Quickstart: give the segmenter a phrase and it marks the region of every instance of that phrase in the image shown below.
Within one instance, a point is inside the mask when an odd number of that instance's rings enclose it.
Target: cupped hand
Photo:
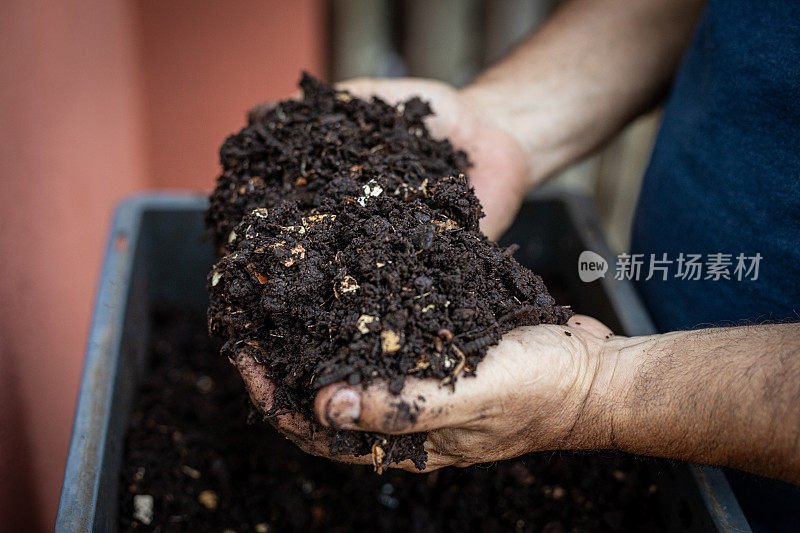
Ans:
[[[450,465],[460,466],[505,459],[540,450],[597,448],[605,445],[603,411],[594,405],[599,374],[603,374],[601,381],[608,378],[608,372],[602,372],[603,349],[611,334],[608,328],[593,318],[577,315],[565,326],[547,325],[521,327],[507,333],[478,366],[476,376],[459,378],[453,391],[441,385],[440,380],[409,378],[399,396],[389,393],[384,383],[374,383],[365,388],[337,382],[320,389],[315,401],[315,414],[322,427],[295,413],[282,415],[271,419],[275,427],[304,450],[315,455],[328,456],[332,428],[398,434],[429,431],[425,447],[428,454],[426,472]],[[264,411],[270,408],[273,387],[261,366],[248,357],[242,357],[236,362],[255,405]],[[372,463],[372,457],[334,456],[338,460],[362,464]],[[409,461],[395,466],[411,471],[417,471]]]
[[[337,88],[344,89],[361,98],[369,98],[374,95],[392,104],[417,96],[430,103],[434,114],[427,119],[426,124],[434,138],[448,138],[456,148],[464,150],[474,165],[466,171],[487,216],[481,221],[481,228],[491,239],[496,239],[506,230],[513,220],[529,187],[529,171],[522,148],[512,136],[494,124],[486,112],[467,95],[444,83],[427,79],[406,78],[394,79],[370,79],[352,80],[338,84]]]

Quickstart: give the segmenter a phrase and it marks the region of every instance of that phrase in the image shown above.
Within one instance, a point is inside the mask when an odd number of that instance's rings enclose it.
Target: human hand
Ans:
[[[566,326],[546,325],[522,327],[507,333],[498,345],[491,348],[478,367],[476,376],[459,378],[454,391],[440,385],[439,380],[408,378],[400,395],[390,394],[383,383],[375,383],[366,388],[340,383],[328,385],[319,391],[315,401],[315,413],[323,429],[296,413],[275,416],[273,423],[281,432],[306,451],[315,455],[328,456],[332,428],[399,434],[429,431],[425,447],[428,454],[426,472],[450,465],[460,466],[505,459],[540,450],[602,448],[608,444],[609,436],[603,428],[609,425],[598,397],[606,395],[612,369],[601,355],[611,333],[608,328],[593,318],[577,315]],[[236,362],[255,405],[265,411],[271,407],[273,387],[261,366],[250,358],[241,357]],[[372,457],[335,456],[336,460],[364,464],[372,463]],[[411,471],[417,471],[409,460],[396,466]],[[413,406],[411,417],[402,404]]]
[[[434,138],[448,138],[457,149],[465,150],[473,165],[467,173],[486,214],[480,224],[483,231],[492,239],[498,238],[512,222],[529,187],[529,171],[522,148],[512,136],[493,123],[467,93],[457,90],[448,84],[428,79],[404,78],[400,79],[356,79],[338,84],[337,88],[344,89],[361,98],[369,98],[375,95],[392,104],[417,96],[430,104],[434,114],[425,121]]]

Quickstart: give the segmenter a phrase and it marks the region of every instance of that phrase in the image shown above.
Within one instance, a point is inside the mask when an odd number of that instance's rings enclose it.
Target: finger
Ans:
[[[376,382],[367,387],[336,383],[322,388],[315,397],[314,410],[317,418],[324,426],[393,434],[403,434],[449,428],[480,430],[499,417],[509,417],[508,409],[521,409],[518,397],[520,382],[530,389],[551,377],[536,371],[538,364],[553,364],[540,356],[561,348],[562,335],[545,334],[557,326],[529,326],[517,328],[505,334],[496,346],[490,347],[481,363],[477,376],[458,378],[454,391],[442,386],[439,380],[408,377],[399,396],[389,393],[385,382]],[[585,326],[603,335],[608,329],[600,329],[600,323],[587,318]],[[558,341],[554,346],[548,345],[554,338]]]
[[[449,86],[444,83],[425,79],[407,78],[390,78],[386,79],[370,78],[358,78],[335,84],[337,89],[347,91],[357,97],[364,99],[376,96],[391,104],[396,104],[415,96],[428,99],[438,97],[440,93],[451,90]]]
[[[323,449],[327,450],[330,443],[330,435],[316,429],[307,419],[298,413],[287,413],[266,418],[279,432],[309,453],[319,452]],[[269,380],[266,368],[250,356],[244,353],[240,353],[234,362],[245,383],[250,399],[260,412],[265,413],[272,409],[273,402],[274,384]]]
[[[336,84],[336,89],[345,90],[357,97],[365,99],[377,96],[388,103],[394,105],[416,96],[422,100],[429,103],[434,114],[425,118],[425,123],[434,137],[450,137],[454,134],[455,122],[454,118],[458,116],[455,92],[453,88],[445,83],[432,80],[412,78],[389,79],[359,78]]]
[[[421,473],[430,473],[441,468],[454,465],[458,459],[448,455],[440,453],[437,447],[429,440],[424,441],[424,449],[427,454],[427,458],[422,470],[418,469],[412,461],[407,459],[397,463],[392,463],[384,465],[387,468],[403,470],[412,473],[420,474]],[[367,456],[370,462],[372,462],[372,456]],[[346,462],[350,462],[348,459]]]
[[[568,321],[567,325],[576,329],[582,330],[596,337],[602,338],[606,338],[614,334],[612,330],[598,320],[592,317],[584,315],[575,315]]]
[[[247,113],[247,117],[248,123],[252,123],[260,121],[263,121],[268,113],[273,110],[280,104],[280,100],[272,100],[260,103],[251,108]],[[294,91],[287,99],[300,100],[303,96],[301,91]]]
[[[315,414],[322,424],[328,427],[395,434],[405,434],[432,430],[447,427],[464,427],[482,418],[482,404],[487,398],[482,386],[471,378],[459,380],[455,392],[441,385],[440,380],[408,378],[400,395],[391,394],[384,382],[375,383],[366,388],[340,383],[328,385],[320,390],[315,399]]]
[[[263,121],[268,113],[277,107],[278,101],[272,101],[260,103],[248,110],[247,119],[250,124],[261,121]]]
[[[285,437],[296,445],[305,452],[317,456],[330,457],[330,447],[333,437],[332,431],[313,423],[301,414],[297,413],[290,413],[268,418],[271,425]]]
[[[459,466],[453,464],[452,461],[443,460],[438,457],[429,456],[429,458],[426,462],[423,469],[421,470],[416,467],[413,462],[409,460],[405,460],[399,463],[393,463],[386,466],[389,468],[404,470],[404,471],[417,474],[428,474],[445,467],[450,466]],[[468,467],[468,464],[463,465]]]
[[[234,361],[234,363],[244,382],[252,403],[263,413],[271,409],[273,404],[273,394],[275,389],[274,384],[269,380],[267,369],[248,354],[240,353]]]
[[[333,435],[331,430],[314,423],[299,413],[286,413],[276,416],[268,417],[267,421],[285,437],[307,453],[354,464],[372,464],[372,458],[368,456],[361,456],[343,455],[331,456],[330,447]],[[268,411],[273,405],[274,384],[269,380],[266,368],[257,362],[250,356],[244,353],[240,353],[234,362],[244,381],[252,402],[262,413]]]

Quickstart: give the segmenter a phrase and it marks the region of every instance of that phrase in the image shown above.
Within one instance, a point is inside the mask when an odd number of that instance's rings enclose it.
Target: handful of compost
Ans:
[[[303,75],[303,100],[285,100],[266,112],[251,113],[248,126],[226,140],[219,153],[223,169],[205,216],[221,258],[209,274],[209,331],[226,339],[222,354],[234,359],[244,352],[261,364],[275,387],[273,402],[265,417],[293,412],[312,420],[315,391],[336,381],[367,385],[381,380],[393,394],[399,393],[407,376],[438,379],[443,387],[455,387],[459,378],[475,373],[489,346],[498,342],[503,333],[521,325],[564,324],[572,312],[555,304],[539,277],[515,261],[510,252],[489,241],[478,229],[481,207],[466,179],[467,157],[446,140],[432,140],[422,120],[432,112],[427,104],[415,98],[393,107],[377,98],[367,102]],[[425,467],[424,434],[398,436],[335,430],[331,454],[372,455],[377,470],[410,458],[419,470]],[[415,406],[407,406],[408,417],[413,417]]]

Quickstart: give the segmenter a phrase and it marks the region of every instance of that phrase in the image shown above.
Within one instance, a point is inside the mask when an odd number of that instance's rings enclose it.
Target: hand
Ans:
[[[538,450],[605,448],[609,436],[601,428],[609,426],[604,419],[604,412],[595,399],[604,395],[609,373],[602,354],[611,332],[603,324],[589,317],[577,315],[566,326],[544,325],[518,328],[506,334],[498,345],[490,348],[485,358],[478,366],[476,376],[459,378],[453,393],[434,379],[408,378],[400,396],[389,394],[384,383],[375,383],[366,388],[337,383],[322,388],[315,399],[315,414],[324,428],[315,430],[308,420],[297,414],[282,415],[273,419],[274,426],[304,450],[315,455],[329,456],[330,427],[395,434],[429,431],[425,447],[429,457],[425,472],[450,465],[461,466],[510,458]],[[265,411],[271,407],[272,387],[262,367],[250,358],[241,357],[237,362],[254,404]],[[413,422],[397,408],[402,401],[420,408]],[[335,456],[337,460],[363,464],[371,463],[371,457]],[[411,471],[417,471],[409,461],[398,467]]]
[[[487,216],[481,222],[481,229],[492,239],[498,238],[512,222],[529,187],[529,171],[522,148],[512,136],[498,127],[468,95],[444,83],[426,79],[358,79],[338,84],[338,88],[344,89],[364,99],[376,95],[392,104],[417,96],[430,103],[435,115],[428,118],[426,123],[434,138],[449,138],[456,148],[465,150],[474,166],[466,171]]]

